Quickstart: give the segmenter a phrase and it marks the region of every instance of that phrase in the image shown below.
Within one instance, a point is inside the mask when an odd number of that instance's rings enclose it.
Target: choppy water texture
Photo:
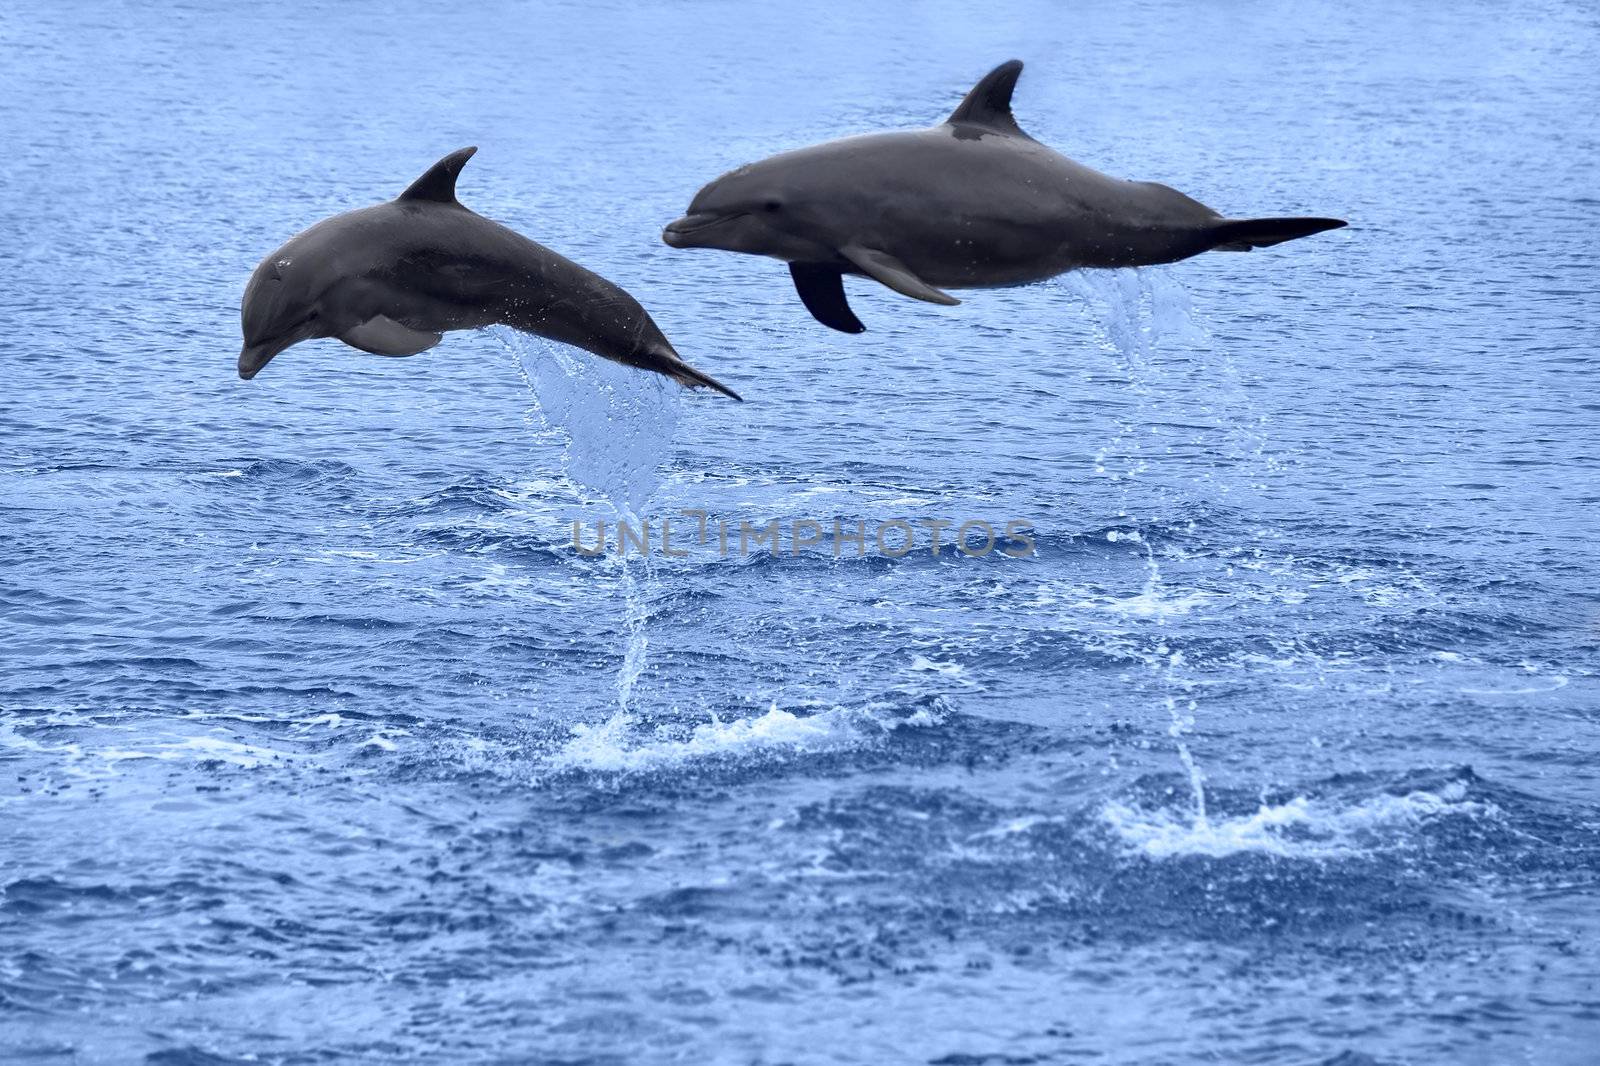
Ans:
[[[1600,857],[1596,222],[1600,220],[1600,17],[1589,3],[1042,6],[470,4],[136,6],[21,2],[0,11],[0,321],[0,1060],[49,1063],[1441,1063],[1592,1063],[1600,1041]],[[1093,166],[1170,183],[1234,214],[1337,214],[1353,227],[1274,250],[982,294],[943,310],[853,284],[866,335],[847,338],[809,321],[778,263],[665,248],[656,236],[702,182],[737,163],[836,134],[933,122],[993,63],[1028,59],[1017,111],[1030,132]],[[742,406],[508,334],[459,334],[414,360],[378,360],[325,341],[288,352],[251,384],[235,379],[238,294],[257,259],[316,218],[393,195],[439,155],[475,143],[463,199],[630,287],[690,360],[748,396]],[[1029,520],[1035,557],[768,555],[586,560],[569,547],[571,520],[615,522],[613,502],[642,518],[695,508],[729,521]]]

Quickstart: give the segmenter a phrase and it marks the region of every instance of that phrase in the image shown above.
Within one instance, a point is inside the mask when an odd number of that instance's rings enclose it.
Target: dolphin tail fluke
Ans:
[[[713,378],[686,363],[668,347],[642,354],[637,363],[640,367],[662,374],[689,388],[703,387],[711,389],[738,401],[743,402],[739,394]]]
[[[1347,226],[1346,222],[1338,219],[1310,217],[1291,217],[1223,221],[1212,230],[1212,250],[1237,251],[1248,251],[1254,248],[1270,246],[1318,233]]]

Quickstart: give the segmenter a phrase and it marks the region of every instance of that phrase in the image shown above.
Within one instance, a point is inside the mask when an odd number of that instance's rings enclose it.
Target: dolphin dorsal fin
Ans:
[[[1001,64],[986,75],[966,96],[947,121],[951,125],[977,125],[999,132],[1026,136],[1015,121],[1011,109],[1011,98],[1023,66],[1022,61],[1013,59]]]
[[[439,160],[417,179],[399,196],[399,200],[421,200],[452,204],[458,203],[455,188],[458,176],[465,164],[478,150],[473,146],[460,149]]]

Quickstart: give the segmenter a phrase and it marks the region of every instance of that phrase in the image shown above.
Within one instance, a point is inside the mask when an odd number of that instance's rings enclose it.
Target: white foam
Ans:
[[[129,747],[113,744],[104,746],[82,741],[43,743],[19,731],[15,722],[0,720],[0,751],[11,748],[51,757],[58,772],[80,779],[101,780],[117,777],[124,763],[222,762],[248,770],[305,759],[305,755],[211,735],[168,734],[167,738]],[[67,710],[40,716],[37,723],[99,730],[85,737],[89,742],[107,733],[137,733],[134,726],[97,721],[92,717]],[[182,720],[227,719],[248,722],[272,721],[271,717],[193,710],[184,713]]]
[[[1108,596],[1080,600],[1072,605],[1076,609],[1102,611],[1108,613],[1143,618],[1157,617],[1162,618],[1187,614],[1217,598],[1215,594],[1200,590],[1170,590],[1157,587],[1148,588],[1137,594],[1121,598]]]
[[[1418,790],[1402,796],[1383,794],[1342,810],[1301,796],[1278,805],[1263,805],[1250,815],[1218,819],[1196,816],[1191,810],[1143,809],[1112,802],[1101,811],[1102,819],[1129,849],[1154,858],[1193,856],[1220,858],[1241,853],[1261,853],[1290,858],[1338,858],[1406,844],[1405,831],[1445,816],[1478,816],[1497,812],[1492,804],[1468,801],[1466,782],[1455,781],[1434,792]]]
[[[938,718],[925,709],[903,718],[888,717],[879,713],[886,705],[871,705],[861,708],[832,706],[816,712],[798,714],[773,704],[765,712],[755,717],[723,721],[715,717],[695,727],[687,737],[653,736],[638,729],[636,720],[624,711],[599,724],[574,726],[570,740],[551,758],[554,768],[632,772],[661,769],[707,758],[745,757],[776,752],[802,754],[852,747],[903,726],[937,725]]]
[[[152,751],[108,748],[94,751],[95,756],[112,764],[123,761],[150,759],[165,761],[218,761],[248,769],[253,769],[265,764],[293,761],[297,756],[288,752],[211,737],[190,737],[183,740],[159,745]]]
[[[990,839],[999,839],[1026,834],[1037,826],[1057,824],[1064,822],[1063,818],[1041,815],[1026,815],[1016,818],[1010,819],[996,826],[973,835],[969,840]]]

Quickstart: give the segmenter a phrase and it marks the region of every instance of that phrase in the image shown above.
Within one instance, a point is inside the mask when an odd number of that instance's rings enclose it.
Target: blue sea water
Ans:
[[[918,4],[353,3],[149,5],[8,0],[0,21],[0,1061],[39,1063],[1003,1063],[1576,1064],[1600,1061],[1600,402],[1599,398],[1600,15],[1590,3]],[[1093,167],[1169,183],[1233,215],[1334,214],[1352,227],[1270,250],[984,293],[940,309],[851,283],[866,335],[842,336],[810,321],[777,262],[664,247],[657,235],[703,182],[738,163],[836,135],[937,122],[986,69],[1014,55],[1029,63],[1015,103],[1025,130]],[[500,330],[458,335],[413,360],[382,360],[324,341],[290,350],[251,383],[236,379],[239,293],[258,259],[319,217],[389,198],[443,153],[481,144],[460,183],[463,202],[610,276],[642,299],[687,359],[745,394],[743,406]],[[1029,523],[989,554],[913,552],[791,547],[795,530],[931,520]],[[584,557],[571,546],[573,521],[697,528],[711,533],[685,557]],[[782,551],[716,551],[717,525],[779,521]]]

